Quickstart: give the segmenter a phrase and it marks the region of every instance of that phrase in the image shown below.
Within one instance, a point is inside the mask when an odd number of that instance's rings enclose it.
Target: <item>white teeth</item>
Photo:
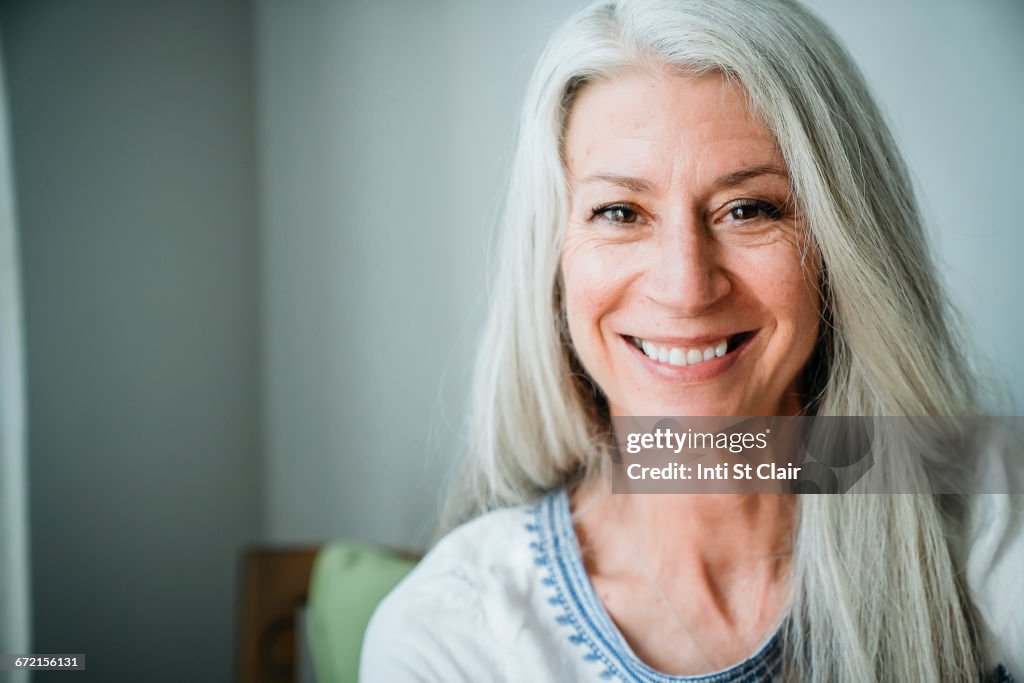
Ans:
[[[695,365],[725,355],[728,350],[728,339],[723,339],[715,344],[702,349],[696,348],[686,349],[674,347],[662,347],[648,341],[633,336],[632,341],[649,357],[659,362],[679,366]]]

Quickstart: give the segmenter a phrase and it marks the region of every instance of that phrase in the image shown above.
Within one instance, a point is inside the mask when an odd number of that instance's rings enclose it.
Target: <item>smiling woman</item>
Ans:
[[[646,495],[613,493],[608,474],[616,456],[611,419],[632,416],[828,416],[973,415],[976,390],[932,266],[906,169],[858,71],[825,26],[790,0],[623,0],[598,2],[576,15],[554,36],[537,67],[526,98],[506,211],[494,298],[477,367],[469,453],[449,502],[451,531],[379,608],[366,636],[361,674],[364,681],[809,681],[816,682],[1009,680],[1024,669],[1024,604],[1017,574],[1024,552],[1020,496],[840,495]],[[874,434],[871,449],[883,478],[923,471],[923,456]]]

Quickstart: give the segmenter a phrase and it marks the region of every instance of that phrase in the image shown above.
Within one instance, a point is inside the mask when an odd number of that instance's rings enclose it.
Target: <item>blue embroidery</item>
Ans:
[[[611,664],[594,645],[573,619],[553,571],[549,568],[549,573],[542,578],[542,584],[554,589],[553,599],[564,611],[554,616],[558,625],[572,625],[576,631],[569,636],[569,642],[574,645],[586,645],[588,649],[583,655],[584,662],[604,662],[605,667],[600,674],[602,678],[613,678],[618,674]],[[535,551],[534,563],[538,566],[551,567],[551,556],[558,548],[553,548],[548,537],[551,515],[546,513],[546,508],[553,500],[553,496],[549,496],[530,508],[529,512],[537,521],[526,525],[527,530],[538,535],[539,541],[530,543],[530,548]]]
[[[536,566],[549,568],[541,583],[552,591],[547,603],[562,610],[553,616],[557,624],[573,628],[567,639],[573,646],[585,646],[582,657],[585,662],[600,662],[603,666],[599,675],[604,679],[618,678],[629,683],[761,683],[772,680],[779,675],[782,667],[780,639],[778,633],[748,660],[721,672],[700,676],[670,676],[650,668],[634,655],[608,616],[593,590],[579,556],[578,545],[572,523],[567,491],[563,489],[546,497],[528,510],[534,521],[524,527],[538,538],[530,544]]]

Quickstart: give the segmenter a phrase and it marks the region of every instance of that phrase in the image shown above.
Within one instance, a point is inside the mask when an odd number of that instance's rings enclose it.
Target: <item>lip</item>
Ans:
[[[694,384],[712,381],[727,372],[747,351],[760,334],[760,330],[750,330],[748,334],[736,348],[732,348],[723,356],[714,358],[694,365],[676,366],[656,361],[648,356],[632,342],[632,336],[619,335],[621,341],[637,361],[645,372],[651,373],[657,378],[681,384]],[[731,340],[736,334],[713,337],[675,338],[641,338],[656,344],[691,348],[721,340],[724,337]]]

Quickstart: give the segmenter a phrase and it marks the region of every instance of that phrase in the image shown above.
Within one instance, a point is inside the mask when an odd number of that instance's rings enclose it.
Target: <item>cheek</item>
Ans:
[[[607,295],[597,275],[598,269],[586,259],[574,258],[562,258],[562,273],[564,292],[564,303],[571,340],[578,351],[582,353],[591,342],[591,338],[596,332],[596,324]]]
[[[581,359],[585,362],[597,353],[601,333],[600,326],[603,319],[614,311],[622,298],[628,278],[622,276],[624,265],[616,250],[607,246],[573,241],[566,244],[561,261],[564,302],[571,340]]]
[[[799,252],[795,247],[790,246],[777,253],[769,256],[758,271],[760,283],[753,283],[753,290],[759,294],[762,304],[772,312],[778,325],[792,337],[791,342],[802,348],[808,345],[803,342],[808,339],[811,346],[816,339],[820,308],[818,285],[820,269],[816,266],[816,259],[809,256],[802,261]]]
[[[813,253],[800,257],[803,252],[796,240],[785,239],[755,248],[729,250],[722,258],[734,286],[732,302],[735,306],[755,307],[772,330],[768,352],[772,361],[788,367],[793,363],[799,363],[810,351],[816,341],[820,307],[818,291],[819,269]]]

